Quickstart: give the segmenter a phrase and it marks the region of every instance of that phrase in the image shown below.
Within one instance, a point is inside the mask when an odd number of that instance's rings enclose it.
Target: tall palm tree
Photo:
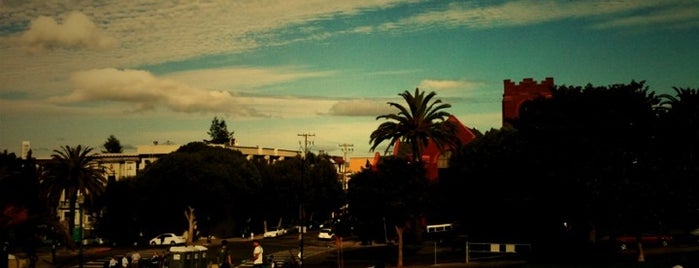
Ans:
[[[399,94],[407,102],[407,108],[400,104],[393,102],[388,102],[389,105],[398,109],[398,114],[379,115],[376,119],[390,120],[379,125],[370,135],[371,151],[384,141],[389,140],[391,144],[385,149],[385,154],[398,142],[406,143],[411,149],[413,165],[421,165],[423,148],[427,147],[431,141],[442,151],[447,145],[456,147],[461,143],[456,134],[457,125],[448,120],[450,114],[443,110],[452,106],[438,99],[433,100],[436,92],[425,93],[416,88],[413,95],[408,91]],[[394,224],[398,240],[398,254],[397,267],[403,267],[403,231],[407,222]]]
[[[432,100],[437,95],[434,91],[426,95],[417,88],[413,95],[407,90],[399,94],[404,99],[407,104],[407,108],[400,104],[393,102],[388,102],[389,105],[396,108],[400,111],[395,114],[380,115],[376,119],[385,119],[390,121],[380,124],[376,130],[371,133],[370,137],[371,151],[373,151],[384,141],[389,140],[390,144],[383,153],[387,154],[391,147],[398,142],[405,143],[410,146],[413,160],[417,163],[422,162],[422,151],[431,141],[441,150],[447,145],[459,145],[460,141],[455,134],[457,126],[450,121],[447,120],[450,114],[443,110],[452,106],[450,104],[444,103],[439,99]]]
[[[45,191],[46,198],[56,205],[60,202],[61,196],[68,201],[69,209],[67,214],[68,228],[69,233],[72,234],[75,227],[75,211],[79,196],[82,196],[88,202],[92,202],[93,199],[104,192],[106,181],[104,177],[104,170],[94,163],[94,154],[91,154],[93,148],[88,146],[84,147],[80,145],[73,147],[67,146],[61,146],[61,150],[55,150],[51,156],[51,160],[48,164],[42,175],[41,182],[42,187]]]

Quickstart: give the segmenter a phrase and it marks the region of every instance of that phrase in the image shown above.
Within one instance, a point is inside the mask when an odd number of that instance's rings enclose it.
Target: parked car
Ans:
[[[271,228],[270,228],[265,232],[263,236],[266,238],[277,237],[286,234],[286,229],[282,228],[273,227]]]
[[[163,233],[149,240],[149,244],[153,246],[156,245],[175,245],[184,244],[186,243],[186,239],[173,233]]]
[[[103,245],[108,243],[102,238],[98,237],[97,237],[84,237],[82,241],[84,246],[95,245]]]
[[[334,237],[334,231],[330,228],[321,228],[318,235],[318,239],[323,240],[332,240]]]
[[[673,239],[672,235],[658,234],[640,234],[641,243],[645,246],[657,246],[666,247],[670,244]],[[623,250],[633,247],[637,244],[639,236],[637,235],[621,235],[616,237],[615,241],[619,244],[620,249]]]

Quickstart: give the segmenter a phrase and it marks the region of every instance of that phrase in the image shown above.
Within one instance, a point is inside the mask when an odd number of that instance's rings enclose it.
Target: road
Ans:
[[[319,241],[313,233],[309,232],[304,237],[304,268],[332,267],[347,268],[385,267],[395,267],[397,250],[394,246],[380,245],[363,246],[352,240],[343,242],[341,247],[335,247],[332,242],[324,241]],[[405,267],[519,267],[530,268],[571,267],[569,263],[548,263],[544,260],[506,259],[475,261],[465,264],[462,255],[457,252],[451,258],[449,254],[440,252],[437,259],[435,252],[428,246],[415,250],[405,250],[404,261]],[[675,245],[667,248],[646,248],[646,258],[643,267],[663,267],[668,268],[678,264],[687,267],[699,267],[699,245],[687,246]],[[90,247],[85,250],[85,261],[83,267],[88,268],[94,268],[103,267],[104,262],[111,256],[118,256],[130,253],[137,250],[143,258],[149,258],[157,251],[164,252],[170,247],[119,248],[97,247]],[[297,252],[300,245],[297,234],[289,234],[278,238],[269,238],[255,237],[260,239],[267,255],[274,255],[279,259],[284,259]],[[588,260],[584,258],[566,261],[577,262],[574,267],[637,267],[636,254],[632,249],[616,255],[612,260],[602,263]],[[59,252],[55,266],[51,262],[50,252],[43,251],[37,264],[37,268],[64,267],[78,267],[76,251],[70,251],[64,250]],[[240,265],[242,260],[250,257],[252,250],[251,240],[242,238],[228,238],[234,263],[241,268],[250,266]],[[208,258],[216,257],[216,252],[220,246],[221,239],[214,239],[211,244],[206,244],[204,240],[198,242],[208,248]]]

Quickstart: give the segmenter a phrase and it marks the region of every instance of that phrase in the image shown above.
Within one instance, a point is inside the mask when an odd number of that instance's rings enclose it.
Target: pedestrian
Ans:
[[[141,257],[139,252],[138,251],[134,251],[131,256],[131,267],[134,268],[139,268],[139,264],[140,260]]]
[[[109,261],[109,266],[107,267],[112,268],[116,268],[118,264],[118,262],[114,256],[112,256]]]
[[[157,251],[153,251],[153,254],[150,260],[150,265],[148,266],[152,268],[156,268],[160,267],[161,262],[161,258],[158,253]]]
[[[259,240],[255,239],[253,241],[253,259],[252,257],[253,268],[262,268],[264,264],[263,249],[263,248],[260,244]]]
[[[121,260],[121,264],[123,268],[127,268],[129,265],[129,260],[127,258],[126,253],[122,258]]]
[[[224,239],[224,240],[221,241],[221,247],[219,250],[217,257],[217,262],[220,268],[231,268],[232,266],[232,260],[229,251],[228,245],[228,241]]]

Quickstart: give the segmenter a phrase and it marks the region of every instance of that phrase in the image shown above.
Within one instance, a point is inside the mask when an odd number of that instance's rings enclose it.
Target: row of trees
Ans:
[[[213,147],[201,142],[194,142],[183,146],[176,151],[158,160],[136,177],[118,181],[109,185],[98,205],[104,213],[97,230],[108,235],[111,240],[135,240],[134,235],[142,233],[149,235],[172,230],[186,230],[187,224],[180,215],[188,207],[196,208],[197,228],[201,235],[215,235],[221,237],[239,236],[262,232],[267,221],[271,225],[298,223],[299,205],[303,199],[308,211],[308,217],[329,218],[330,214],[343,204],[344,196],[335,167],[327,155],[288,158],[271,163],[262,158],[249,160],[240,152],[220,147]]]
[[[576,248],[599,249],[600,242],[619,234],[639,235],[644,232],[667,232],[681,234],[699,226],[697,191],[699,187],[696,143],[699,139],[699,95],[696,89],[675,88],[676,95],[655,95],[641,82],[630,83],[607,86],[559,86],[552,88],[553,97],[533,100],[522,106],[519,118],[511,122],[512,128],[492,129],[468,144],[454,151],[448,169],[442,170],[439,183],[425,184],[420,172],[407,170],[420,169],[421,165],[409,168],[421,160],[408,158],[397,159],[385,158],[376,169],[368,169],[352,177],[349,193],[349,207],[360,222],[388,221],[395,226],[399,242],[398,267],[402,266],[401,229],[412,230],[411,236],[419,240],[424,223],[421,219],[442,222],[458,222],[470,239],[490,241],[532,241],[540,252]],[[411,109],[398,108],[398,114],[377,117],[394,121],[382,124],[372,135],[372,141],[379,142],[384,140],[409,142],[418,153],[425,140],[439,140],[442,134],[430,138],[429,129],[444,129],[444,117],[434,119],[421,112],[436,104],[423,101],[416,90],[415,96],[402,95]],[[363,205],[365,200],[372,200],[379,212]],[[377,227],[367,234],[381,234]],[[428,136],[421,139],[417,135]]]

